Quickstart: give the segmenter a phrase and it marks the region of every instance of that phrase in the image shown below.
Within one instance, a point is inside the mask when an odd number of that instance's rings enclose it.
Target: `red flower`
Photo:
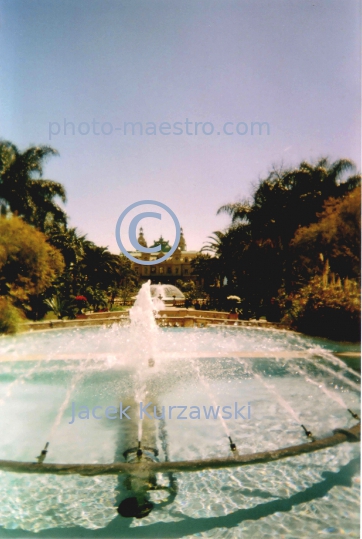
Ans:
[[[75,298],[76,301],[83,301],[87,302],[87,298],[85,296],[81,295],[77,296]]]

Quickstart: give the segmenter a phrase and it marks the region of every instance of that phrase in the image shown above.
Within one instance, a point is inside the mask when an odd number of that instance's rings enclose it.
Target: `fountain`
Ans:
[[[150,285],[150,291],[152,299],[154,300],[157,298],[161,300],[165,305],[171,305],[175,304],[179,305],[183,305],[185,301],[185,297],[183,293],[176,286],[169,284],[162,284],[160,283],[156,285]]]
[[[152,298],[150,283],[145,283],[139,292],[127,326],[76,328],[0,338],[1,433],[0,450],[0,527],[35,533],[55,529],[70,536],[92,537],[93,529],[103,530],[103,536],[139,537],[138,530],[142,527],[144,537],[199,535],[227,536],[229,527],[235,527],[243,537],[269,537],[271,529],[286,537],[298,536],[302,528],[305,538],[333,530],[340,535],[358,530],[358,483],[356,468],[359,452],[357,441],[359,437],[359,374],[334,355],[334,351],[357,351],[357,347],[318,340],[276,329],[233,327],[179,328],[159,328],[155,321],[156,311],[163,308],[156,292]],[[283,515],[277,525],[275,514]]]

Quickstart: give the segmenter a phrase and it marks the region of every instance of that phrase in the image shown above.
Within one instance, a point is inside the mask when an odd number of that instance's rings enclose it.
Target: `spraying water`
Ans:
[[[247,362],[239,359],[238,360],[239,363],[246,367],[247,372],[253,376],[269,391],[274,394],[278,401],[281,405],[298,424],[300,424],[300,419],[298,415],[287,401],[271,386],[266,383],[260,375],[251,369]]]
[[[343,370],[348,372],[354,376],[355,377],[359,377],[360,379],[361,375],[360,374],[349,367],[340,359],[331,352],[322,348],[318,347],[313,349],[313,348],[309,349],[309,354],[317,355],[338,366]]]
[[[159,336],[159,330],[155,319],[155,315],[160,309],[164,308],[164,303],[156,297],[153,301],[151,296],[150,285],[150,281],[146,281],[142,286],[137,295],[134,305],[130,310],[131,332],[132,337],[135,341],[136,347],[138,351],[137,356],[140,362],[145,359],[154,359],[156,351],[156,347]]]
[[[159,337],[159,330],[155,318],[156,313],[164,307],[164,303],[158,298],[152,299],[150,289],[151,283],[150,280],[143,284],[137,295],[134,305],[130,310],[131,331],[132,339],[134,339],[135,347],[138,351],[136,359],[137,363],[137,370],[135,380],[135,396],[136,402],[144,402],[146,395],[146,390],[144,360],[147,359],[150,367],[154,367],[157,348],[157,341]],[[138,440],[142,441],[143,425],[143,419],[140,417],[138,425]]]
[[[74,377],[67,391],[63,402],[60,407],[57,415],[52,426],[49,437],[50,441],[52,441],[56,432],[56,431],[59,426],[64,413],[68,405],[73,392],[75,388],[81,380],[85,373],[80,372],[79,371]]]
[[[347,407],[343,400],[341,396],[333,392],[328,390],[324,383],[320,381],[316,381],[311,379],[305,369],[300,368],[296,363],[291,364],[293,365],[288,365],[288,370],[291,372],[297,372],[301,376],[302,376],[307,383],[317,386],[320,389],[332,400],[338,403],[342,408],[346,409]],[[326,367],[324,370],[335,374],[335,371],[331,370]],[[276,362],[280,364],[279,358],[275,357]],[[319,365],[323,371],[323,366]],[[309,359],[306,360],[309,361]]]
[[[328,397],[338,403],[342,408],[347,409],[347,406],[340,395],[336,394],[331,391],[329,391],[323,383],[315,381],[308,377],[306,372],[298,367],[294,365],[294,370],[299,374],[304,377],[305,381],[320,388]]]
[[[210,386],[201,374],[198,365],[193,361],[195,360],[191,359],[191,363],[196,371],[198,376],[198,378],[202,384],[205,388],[213,405],[216,410],[217,406],[217,405],[213,394],[211,390]],[[218,414],[218,418],[221,422],[223,428],[227,437],[229,438],[230,436],[230,431],[225,421],[222,416]]]
[[[331,374],[341,380],[344,384],[349,385],[355,389],[359,391],[361,390],[360,385],[348,379],[338,372],[326,366],[319,363],[318,364],[318,368],[319,368],[330,374]],[[311,363],[315,366],[315,362],[310,358],[306,356],[305,360]]]
[[[158,309],[165,305],[157,299],[157,305],[152,301],[150,291],[150,280],[141,287],[134,304],[130,311],[130,316],[131,324],[130,328],[133,345],[132,348],[134,355],[131,359],[135,362],[137,368],[135,378],[135,394],[136,402],[144,401],[146,394],[146,386],[144,378],[144,362],[145,358],[154,363],[158,334],[158,328],[154,316]],[[82,364],[79,371],[75,374],[69,386],[51,429],[49,440],[53,439],[60,424],[65,411],[69,403],[74,391],[88,371],[93,360],[93,353],[86,362]],[[139,422],[138,432],[139,440],[142,440],[142,418]],[[36,369],[36,366],[28,372],[27,377]]]
[[[41,361],[39,361],[30,369],[25,373],[21,375],[8,385],[7,391],[4,395],[0,400],[0,406],[5,403],[6,399],[10,397],[12,393],[14,387],[20,383],[22,383],[26,380],[30,378],[33,372],[37,370],[41,363]]]

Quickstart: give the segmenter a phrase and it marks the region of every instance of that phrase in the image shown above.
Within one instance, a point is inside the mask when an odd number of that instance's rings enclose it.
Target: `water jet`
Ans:
[[[161,514],[170,522],[177,522],[183,532],[182,516],[207,520],[245,508],[262,506],[265,497],[285,499],[323,480],[323,474],[340,469],[359,454],[358,441],[360,433],[358,410],[360,406],[359,374],[334,355],[334,344],[292,333],[264,328],[219,326],[202,328],[158,327],[155,320],[156,307],[147,282],[140,292],[130,315],[130,324],[60,330],[9,337],[0,340],[0,352],[7,360],[0,362],[0,384],[2,395],[0,458],[1,493],[0,523],[4,528],[32,531],[80,526],[86,529],[105,528],[119,514],[137,519],[142,513],[142,525],[158,522]],[[122,418],[91,420],[79,418],[74,425],[68,425],[71,401],[82,403],[89,408],[150,401],[156,405],[158,419]],[[178,420],[160,411],[173,406],[226,407],[235,401],[251,402],[254,408],[250,419],[220,418]],[[351,488],[336,486],[337,496],[326,505],[322,497],[303,502],[318,508],[334,527],[343,520],[343,513],[351,510],[351,490],[358,502],[358,484],[351,482]],[[307,536],[315,536],[316,520],[313,516],[305,523],[304,508],[296,505],[291,513],[285,513],[285,521],[294,534],[303,527]],[[262,535],[274,518],[263,515],[256,523],[245,521],[243,525],[250,537]],[[34,463],[38,438],[50,440],[51,453],[46,445]],[[348,351],[352,346],[340,343],[338,349]],[[29,497],[29,484],[34,495]]]

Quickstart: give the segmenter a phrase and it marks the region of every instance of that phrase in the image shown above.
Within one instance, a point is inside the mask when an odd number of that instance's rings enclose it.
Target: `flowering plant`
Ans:
[[[87,303],[87,299],[86,297],[82,295],[79,295],[75,297],[75,301],[77,302],[78,312],[77,314],[80,315],[82,314],[82,308],[85,308]]]
[[[76,302],[77,301],[80,301],[87,302],[87,298],[86,297],[82,295],[79,295],[75,297]]]

